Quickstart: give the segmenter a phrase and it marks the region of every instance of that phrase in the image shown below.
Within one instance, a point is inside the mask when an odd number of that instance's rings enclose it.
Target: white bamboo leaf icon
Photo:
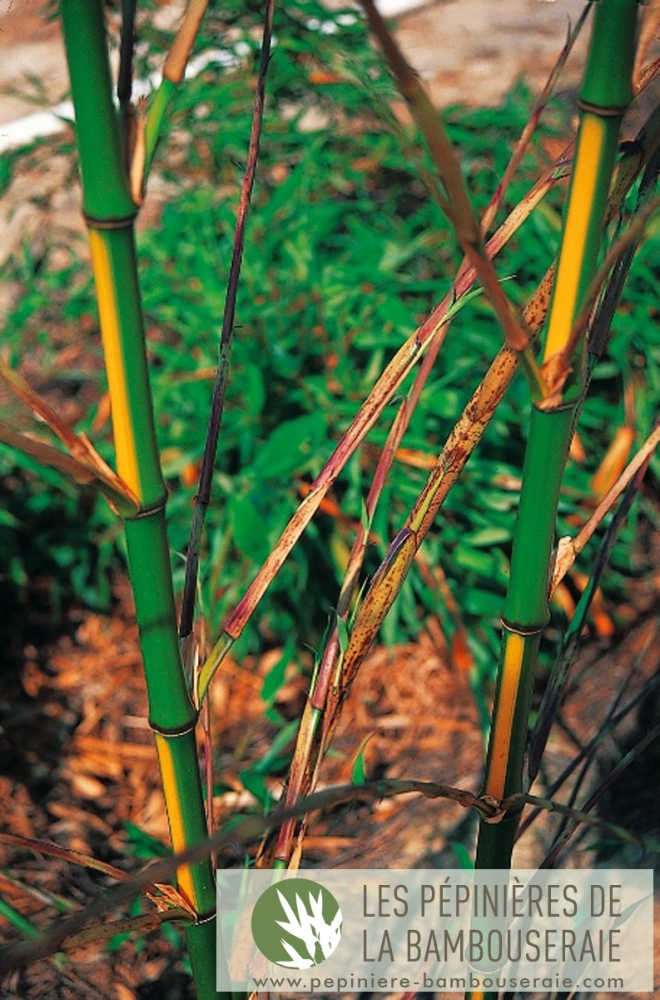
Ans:
[[[314,962],[310,959],[306,959],[299,955],[295,948],[284,939],[281,939],[281,943],[291,958],[291,961],[281,962],[276,963],[283,967],[295,968],[301,970],[310,968],[314,966]]]
[[[312,920],[312,925],[316,931],[317,937],[325,958],[331,957],[339,942],[342,918],[341,911],[338,910],[331,924],[327,924],[322,912],[323,904],[322,893],[319,889],[318,899],[314,899],[313,894],[309,892],[309,905],[313,915]]]
[[[278,888],[277,894],[288,921],[277,921],[278,925],[303,942],[311,959],[315,959],[318,937],[314,933],[309,915],[300,896],[296,894],[296,900],[298,912],[297,918],[292,908]]]

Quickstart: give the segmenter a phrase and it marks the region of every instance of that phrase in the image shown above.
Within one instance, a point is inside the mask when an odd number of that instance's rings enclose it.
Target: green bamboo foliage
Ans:
[[[443,449],[433,472],[404,527],[392,544],[358,609],[348,637],[340,644],[339,626],[332,631],[313,681],[311,695],[303,716],[287,791],[287,804],[291,804],[315,782],[319,764],[353,679],[400,587],[426,533],[441,505],[477,443],[516,369],[518,358],[516,351],[507,345],[495,361],[482,385],[478,388]],[[608,220],[618,211],[623,197],[639,170],[643,157],[649,153],[655,140],[643,141],[622,158],[606,210]],[[411,75],[382,22],[376,18],[370,4],[365,4],[388,57],[416,113],[420,99],[420,87],[417,82],[409,95],[405,89]],[[552,266],[524,314],[524,327],[533,339],[545,321],[554,270]],[[293,823],[289,823],[280,833],[275,855],[279,863],[286,863],[292,852]],[[337,617],[347,620],[350,600],[343,588],[337,607]],[[405,402],[390,435],[396,440],[400,425],[405,423],[407,405],[414,405],[412,398]],[[570,49],[568,44],[539,103],[539,113],[561,64]],[[416,117],[424,134],[435,129],[427,113]],[[531,132],[528,126],[511,163],[517,163]],[[483,232],[494,216],[497,204],[495,199],[481,224]],[[366,537],[367,526],[361,525],[355,548],[360,549]],[[429,358],[426,354],[417,377],[422,375]],[[470,270],[463,265],[456,283]],[[370,516],[372,496],[370,491],[366,514]],[[544,384],[544,395],[550,396],[550,388]],[[387,459],[389,440],[382,458]],[[428,102],[424,99],[423,107],[428,113]]]
[[[186,684],[180,657],[165,520],[165,489],[161,474],[153,418],[137,272],[133,223],[137,210],[129,189],[128,173],[122,153],[117,113],[113,104],[101,0],[62,0],[61,11],[72,88],[83,188],[83,208],[89,234],[111,401],[118,472],[138,500],[139,512],[125,519],[126,540],[149,699],[149,721],[155,735],[173,846],[177,852],[205,839],[207,835],[195,736],[197,713]],[[178,868],[178,890],[197,917],[186,933],[199,998],[215,996],[215,886],[209,858]]]
[[[476,270],[472,265],[460,270],[449,292],[418,329],[414,331],[390,361],[285,528],[279,539],[242,598],[225,621],[221,635],[200,671],[197,684],[197,699],[202,703],[217,668],[240,635],[275,576],[312,519],[343,468],[372,428],[404,380],[418,363],[424,363],[426,353],[437,348],[447,331],[448,324],[455,313],[466,301],[477,278]],[[461,471],[514,373],[517,365],[517,353],[507,346],[497,357],[464,413],[455,431],[456,441],[470,439],[460,459],[452,465],[452,484]],[[486,244],[486,253],[493,257],[499,253],[551,188],[565,177],[568,169],[566,155],[562,154],[558,160],[533,187]],[[530,302],[526,315],[526,324],[536,330],[545,317],[549,291],[548,281],[544,280]],[[419,502],[426,505],[423,530],[427,529],[437,508],[426,494]],[[435,491],[444,474],[435,470],[428,490]],[[370,643],[390,606],[386,606],[371,634]],[[437,463],[445,469],[446,464],[444,450]]]

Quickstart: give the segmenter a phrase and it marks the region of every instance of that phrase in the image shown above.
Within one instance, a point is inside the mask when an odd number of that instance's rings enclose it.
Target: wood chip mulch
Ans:
[[[61,637],[44,657],[28,646],[23,671],[0,684],[0,795],[3,806],[0,832],[58,843],[134,873],[145,863],[125,826],[132,823],[139,836],[168,844],[167,824],[152,737],[146,721],[146,697],[128,584],[117,582],[118,607],[112,617],[84,612],[72,635]],[[357,678],[335,741],[321,774],[321,786],[349,781],[355,754],[367,738],[365,760],[368,775],[433,780],[477,790],[483,764],[483,737],[466,673],[453,666],[437,630],[430,626],[417,643],[372,653]],[[456,867],[453,841],[473,845],[475,820],[454,803],[402,795],[379,803],[362,801],[321,813],[310,820],[304,863],[326,867]],[[102,942],[36,962],[8,976],[2,985],[2,998],[80,998],[92,995],[99,999],[192,997],[180,950],[157,932],[149,932],[137,946],[135,936],[110,953]],[[212,698],[216,773],[225,786],[214,802],[217,824],[238,811],[254,810],[254,799],[244,790],[239,772],[265,755],[277,730],[265,720],[260,695],[263,679],[282,653],[274,649],[258,662],[226,663],[213,685]],[[597,730],[617,684],[624,683],[631,660],[638,656],[640,679],[655,672],[653,621],[650,617],[607,651],[591,646],[581,664],[582,683],[563,710],[562,722],[549,748],[546,783],[575,749],[575,743]],[[52,903],[61,897],[67,906],[82,906],[113,883],[107,875],[20,848],[0,844],[0,895],[38,929],[58,915]],[[306,675],[299,664],[291,663],[276,706],[284,718],[296,718],[306,694]],[[536,863],[554,828],[555,817],[535,825],[517,859],[518,866]],[[621,736],[608,740],[591,781],[611,765],[612,755],[633,738],[639,719],[636,714]],[[20,938],[20,932],[0,914],[0,935],[5,943]],[[592,854],[577,851],[568,864],[591,864]],[[281,793],[283,776],[269,778],[272,794]],[[222,864],[241,863],[240,854],[229,852]]]

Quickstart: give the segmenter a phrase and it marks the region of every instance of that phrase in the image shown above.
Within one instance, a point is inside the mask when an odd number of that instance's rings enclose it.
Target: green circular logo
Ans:
[[[303,878],[289,878],[271,886],[261,894],[254,907],[251,924],[253,939],[258,949],[268,960],[281,967],[303,970],[319,965],[331,956],[337,947],[341,938],[342,916],[340,908],[334,896],[319,883]]]

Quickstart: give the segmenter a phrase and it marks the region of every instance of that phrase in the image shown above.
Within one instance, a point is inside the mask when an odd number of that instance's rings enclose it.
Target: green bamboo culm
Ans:
[[[88,228],[112,410],[113,431],[119,474],[139,498],[140,514],[125,522],[126,543],[149,700],[149,720],[155,736],[173,847],[176,852],[206,838],[207,830],[195,735],[197,713],[186,684],[180,656],[165,519],[165,488],[160,468],[149,383],[134,239],[134,220],[137,210],[129,192],[128,173],[122,152],[117,112],[113,104],[102,0],[61,0],[60,6],[73,98],[83,191],[83,210]],[[198,917],[188,928],[186,934],[198,999],[215,998],[216,953],[215,888],[210,859],[180,868],[177,875],[178,888]]]
[[[606,204],[617,148],[621,119],[632,97],[631,80],[636,38],[637,0],[597,0],[588,59],[580,95],[581,118],[544,350],[543,371],[548,380],[548,396],[533,407],[512,556],[510,582],[504,608],[502,646],[487,763],[484,793],[497,801],[521,791],[532,681],[541,635],[548,622],[548,581],[561,479],[585,384],[585,350],[583,340],[573,343],[573,327],[596,267]],[[509,868],[519,815],[508,815],[499,823],[480,822],[476,863],[478,868]]]
[[[586,352],[583,338],[574,343],[573,328],[595,271],[617,147],[621,119],[632,98],[631,79],[634,59],[638,0],[597,0],[588,58],[580,94],[580,123],[543,355],[543,373],[548,381],[548,395],[534,403],[523,471],[520,501],[514,536],[509,586],[502,616],[503,634],[483,793],[497,802],[522,791],[531,688],[542,633],[549,620],[548,583],[558,501],[564,468],[586,381]],[[476,858],[476,869],[510,869],[515,836],[521,812],[520,806],[496,821],[480,820]],[[497,994],[479,988],[470,992],[471,1000],[496,1000]]]

